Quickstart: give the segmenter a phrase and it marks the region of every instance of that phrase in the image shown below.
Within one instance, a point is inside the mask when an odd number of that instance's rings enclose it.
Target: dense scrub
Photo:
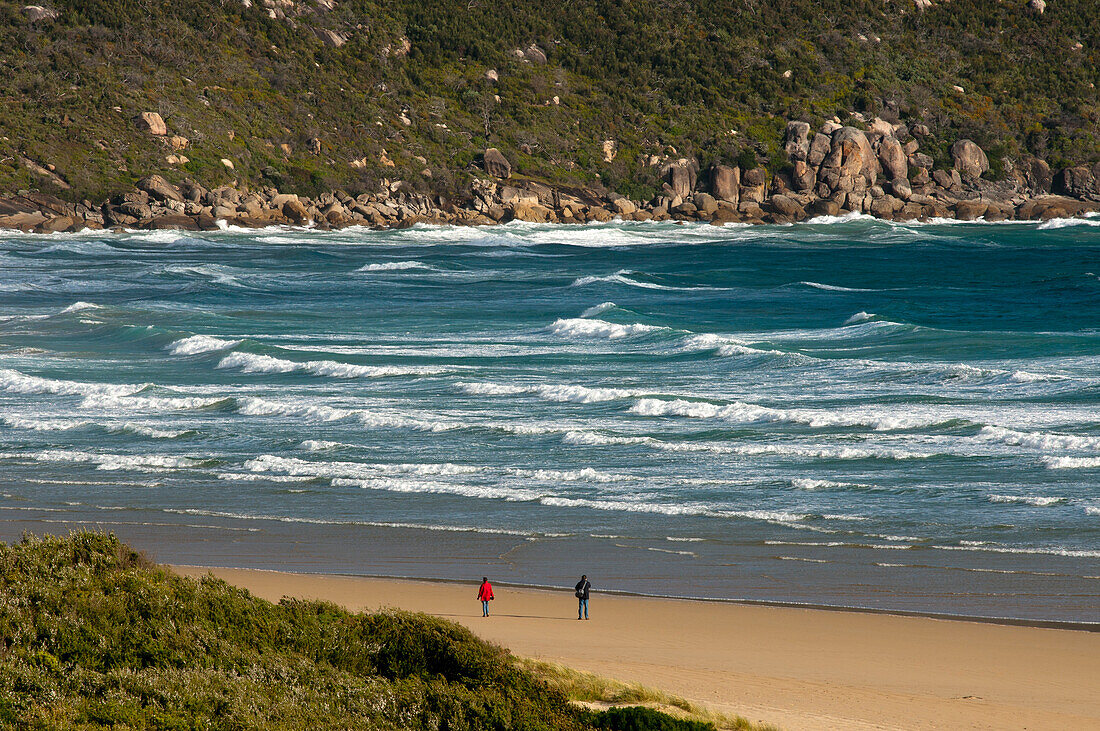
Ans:
[[[490,144],[501,148],[522,174],[560,182],[597,182],[638,198],[653,190],[656,172],[645,158],[672,153],[709,161],[782,163],[778,142],[786,118],[814,122],[853,111],[929,126],[934,136],[921,146],[943,160],[952,141],[968,136],[990,151],[994,163],[1026,153],[1045,158],[1055,167],[1100,159],[1100,18],[1093,0],[1052,0],[1042,15],[1028,10],[1023,1],[951,0],[919,13],[911,0],[661,0],[573,0],[565,5],[524,0],[375,1],[107,0],[51,0],[59,17],[30,23],[12,0],[0,1],[0,191],[53,186],[19,159],[50,163],[73,188],[65,196],[100,198],[151,172],[171,168],[170,178],[194,177],[209,185],[237,180],[309,193],[342,186],[354,194],[395,176],[441,191],[460,189],[476,154]],[[170,133],[188,137],[187,164],[168,166],[164,141],[136,131],[132,118],[144,110],[162,113]],[[546,53],[545,64],[513,55],[534,42]],[[616,143],[614,160],[604,160],[604,140]]]
[[[151,564],[112,536],[85,533],[63,538],[29,539],[0,549],[0,726],[31,729],[119,727],[169,729],[211,728],[542,729],[625,728],[616,716],[583,713],[528,671],[519,668],[505,650],[479,640],[459,625],[424,615],[401,613],[353,614],[327,603],[290,601],[274,605],[210,577],[201,581],[182,578]],[[666,728],[667,716],[646,714],[651,725],[630,728]]]

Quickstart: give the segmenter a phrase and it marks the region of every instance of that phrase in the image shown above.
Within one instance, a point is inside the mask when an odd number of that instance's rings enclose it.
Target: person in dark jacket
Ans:
[[[586,575],[582,575],[581,580],[575,585],[575,595],[578,599],[578,620],[588,620],[588,607],[591,585]]]
[[[478,590],[478,600],[481,601],[483,608],[483,617],[489,617],[489,602],[493,600],[494,598],[492,587],[487,577],[483,577],[483,581]]]

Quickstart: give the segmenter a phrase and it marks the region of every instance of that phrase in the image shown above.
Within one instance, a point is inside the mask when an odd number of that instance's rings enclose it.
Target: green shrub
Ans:
[[[636,706],[634,707],[612,708],[605,711],[592,714],[589,723],[595,728],[613,731],[715,731],[714,724],[675,718],[646,707]]]

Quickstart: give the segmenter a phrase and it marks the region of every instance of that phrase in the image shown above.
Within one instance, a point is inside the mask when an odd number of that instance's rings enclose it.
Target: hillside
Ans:
[[[712,724],[681,720],[647,709],[613,709],[600,713],[581,710],[498,647],[487,644],[459,625],[423,615],[394,612],[354,615],[331,604],[285,600],[276,606],[212,578],[188,580],[153,565],[112,536],[85,533],[63,538],[26,538],[20,543],[0,546],[0,726],[19,729],[174,728],[273,729],[578,729],[706,731]]]
[[[379,180],[403,180],[414,190],[465,197],[477,157],[487,147],[500,148],[519,176],[558,185],[596,185],[644,201],[659,193],[664,161],[684,158],[701,170],[715,163],[780,171],[790,164],[781,142],[787,120],[803,120],[817,130],[827,119],[864,129],[875,118],[924,130],[920,147],[938,169],[951,167],[950,146],[963,137],[977,142],[990,157],[986,179],[1002,179],[1032,155],[1055,169],[1100,161],[1100,17],[1092,0],[1009,1],[961,0],[918,6],[911,0],[673,0],[575,0],[559,5],[524,0],[427,2],[354,0],[53,0],[46,7],[1,0],[0,16],[0,193],[33,190],[97,202],[158,171],[174,183],[193,178],[208,188],[234,183],[313,195],[341,188],[353,195],[378,189]],[[167,134],[152,135],[138,121],[143,111],[160,114]]]

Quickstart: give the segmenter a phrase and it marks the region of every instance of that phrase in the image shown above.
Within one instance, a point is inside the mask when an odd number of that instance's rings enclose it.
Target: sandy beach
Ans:
[[[390,607],[426,612],[460,622],[485,639],[504,645],[518,655],[553,661],[615,679],[647,684],[713,709],[779,725],[785,729],[1079,729],[1100,727],[1100,633],[880,614],[619,596],[593,595],[591,621],[577,622],[572,592],[497,587],[493,617],[482,619],[474,585],[202,567],[173,567],[181,575],[198,576],[210,573],[274,602],[285,596],[324,599],[356,611]]]

